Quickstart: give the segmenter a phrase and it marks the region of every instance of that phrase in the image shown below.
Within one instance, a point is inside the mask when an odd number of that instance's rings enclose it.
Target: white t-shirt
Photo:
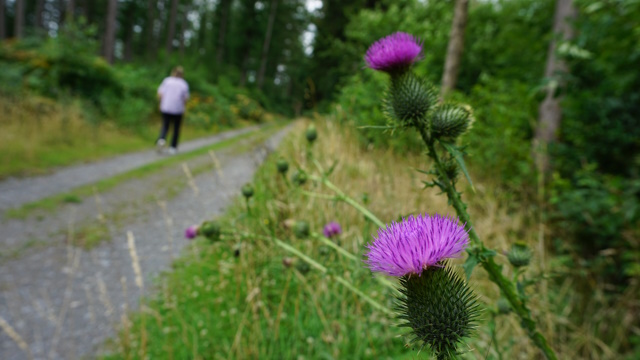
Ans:
[[[160,106],[160,111],[163,113],[178,115],[183,114],[185,110],[185,104],[189,97],[189,88],[187,82],[182,78],[170,76],[164,79],[158,89],[158,93],[161,97]]]

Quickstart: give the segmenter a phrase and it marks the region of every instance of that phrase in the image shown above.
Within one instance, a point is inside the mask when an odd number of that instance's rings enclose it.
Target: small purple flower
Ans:
[[[187,239],[191,239],[195,238],[198,234],[198,226],[196,225],[191,225],[193,226],[189,226],[185,231],[185,238]]]
[[[433,216],[419,214],[415,217],[411,215],[399,223],[393,222],[385,228],[380,228],[373,242],[367,245],[369,251],[365,262],[372,271],[385,273],[389,275],[399,277],[409,274],[421,274],[428,266],[436,266],[441,261],[447,258],[457,257],[466,247],[469,241],[468,235],[463,225],[458,225],[458,220],[437,214]]]
[[[422,53],[422,44],[417,38],[407,33],[401,32],[397,32],[379,40],[370,46],[365,55],[365,60],[368,66],[372,69],[386,72],[390,72],[397,69],[407,68],[420,58]]]
[[[341,234],[342,230],[340,225],[336,222],[332,221],[324,226],[323,232],[324,236],[328,238],[332,238],[340,234]]]

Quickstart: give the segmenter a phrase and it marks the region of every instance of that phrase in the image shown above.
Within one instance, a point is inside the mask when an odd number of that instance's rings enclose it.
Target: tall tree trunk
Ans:
[[[169,24],[167,35],[166,51],[169,55],[172,51],[173,47],[173,43],[175,36],[175,31],[177,14],[177,10],[178,0],[172,0],[170,13]]]
[[[68,21],[73,22],[75,17],[75,1],[73,0],[67,0],[66,13],[66,17],[64,18]]]
[[[105,59],[112,65],[114,61],[115,39],[116,29],[117,7],[118,0],[109,0],[108,3],[104,46],[104,51]]]
[[[450,35],[442,81],[441,96],[443,96],[450,91],[455,88],[457,81],[461,59],[464,47],[464,35],[467,22],[468,12],[469,0],[456,0],[453,20]]]
[[[44,17],[44,0],[37,0],[36,4],[35,13],[35,27],[40,29],[44,29],[44,25],[43,21]]]
[[[5,26],[6,28],[5,15],[5,0],[0,0],[0,40],[2,40],[6,38],[6,33]]]
[[[271,6],[270,13],[265,38],[262,49],[260,65],[257,77],[257,85],[258,89],[262,89],[264,82],[266,68],[271,40],[277,11],[278,0],[271,0]]]
[[[240,54],[243,54],[243,58],[241,66],[241,70],[240,87],[244,87],[246,83],[247,79],[249,63],[251,58],[251,54],[252,44],[254,36],[255,31],[254,30],[253,23],[255,19],[255,6],[256,0],[249,0],[246,4],[246,8],[247,12],[246,14],[248,23],[245,28],[244,41],[243,48]]]
[[[145,35],[147,49],[146,49],[148,57],[152,57],[155,51],[154,31],[156,9],[157,5],[157,1],[153,0],[147,0],[147,17],[145,26],[146,30],[146,37]]]
[[[577,11],[573,4],[572,0],[557,0],[555,10],[552,41],[549,46],[547,59],[544,76],[548,80],[548,84],[545,89],[546,95],[539,108],[539,113],[538,122],[533,143],[534,153],[537,168],[543,173],[548,173],[550,166],[547,150],[548,145],[557,140],[557,132],[561,124],[562,112],[560,104],[563,96],[557,94],[559,89],[564,87],[566,75],[568,74],[569,70],[563,60],[558,58],[556,52],[558,43],[557,40],[566,41],[571,40],[575,34],[571,24],[577,16]]]
[[[58,29],[61,29],[64,23],[67,19],[66,8],[65,0],[58,0],[58,2],[57,6],[59,14],[58,21]]]
[[[218,36],[218,40],[216,50],[216,64],[221,65],[224,59],[224,54],[226,33],[228,22],[229,14],[232,0],[221,0],[220,5],[220,10],[219,14],[220,24]]]
[[[181,16],[180,34],[179,37],[179,48],[180,60],[182,63],[183,57],[184,59],[185,47],[185,32],[187,29],[187,23],[188,21],[187,16],[189,12],[189,6],[184,6],[183,9]]]
[[[14,33],[14,38],[22,38],[23,34],[24,23],[25,13],[25,5],[24,0],[15,0],[15,10]]]

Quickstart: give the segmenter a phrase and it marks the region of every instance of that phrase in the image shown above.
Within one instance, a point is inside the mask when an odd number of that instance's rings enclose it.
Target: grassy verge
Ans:
[[[391,290],[379,284],[361,262],[366,244],[377,228],[350,206],[325,198],[331,192],[320,184],[309,181],[301,187],[290,186],[276,173],[275,163],[279,155],[289,160],[292,174],[298,168],[313,172],[316,164],[307,155],[304,127],[300,125],[294,133],[256,174],[254,182],[255,194],[249,203],[251,211],[247,212],[241,198],[220,222],[227,234],[217,243],[199,237],[169,273],[159,279],[157,295],[145,302],[144,310],[127,321],[113,345],[113,353],[104,359],[181,358],[208,359],[429,359],[427,350],[418,351],[421,344],[405,345],[404,330],[396,326],[398,322],[337,282],[336,274],[382,305],[392,309],[394,302]],[[432,189],[425,190],[415,167],[425,168],[423,157],[409,154],[400,158],[389,152],[361,150],[351,132],[330,122],[317,122],[319,138],[313,146],[313,158],[325,169],[335,166],[329,179],[346,193],[365,202],[370,210],[386,223],[411,213],[451,213],[445,198]],[[633,331],[620,304],[613,305],[591,297],[582,299],[591,309],[585,322],[584,308],[577,305],[580,297],[569,277],[559,282],[539,280],[527,287],[532,312],[561,358],[613,359],[621,343],[605,342],[599,338],[615,339],[617,331]],[[513,205],[508,195],[490,190],[489,184],[477,183],[476,193],[467,197],[476,228],[490,246],[500,250],[496,258],[508,276],[514,275],[503,254],[516,239],[530,244],[536,251],[534,261],[527,269],[528,276],[533,277],[543,269],[551,275],[568,270],[537,245],[537,224],[533,223],[526,207]],[[499,293],[481,270],[476,269],[471,280],[485,310],[476,334],[464,349],[463,359],[532,359],[540,356],[513,316],[495,313]],[[338,220],[345,231],[334,242],[355,256],[355,261],[343,256],[313,236],[301,239],[294,236],[293,223],[305,220],[313,233],[319,233],[326,222]],[[329,269],[324,275],[268,238],[275,237]],[[606,330],[608,316],[615,318],[619,328]],[[259,236],[239,237],[229,231],[253,233]]]
[[[76,101],[57,102],[51,99],[26,94],[24,98],[12,98],[0,97],[0,112],[3,117],[3,130],[0,135],[0,179],[10,176],[18,176],[42,174],[56,167],[66,166],[76,163],[96,160],[120,154],[148,148],[152,145],[158,133],[160,126],[159,116],[151,122],[141,119],[136,131],[122,129],[107,121],[94,124],[88,122],[80,104]],[[209,131],[191,124],[187,113],[180,137],[185,140],[211,135],[224,129]]]
[[[247,133],[224,140],[209,146],[197,149],[190,152],[182,153],[170,157],[166,157],[154,162],[94,183],[78,187],[68,192],[62,193],[23,205],[17,208],[7,210],[5,216],[12,218],[25,218],[32,215],[37,211],[51,211],[57,209],[61,204],[70,203],[78,203],[83,198],[90,196],[96,192],[101,193],[115,187],[123,182],[133,179],[144,177],[168,167],[208,153],[210,151],[215,151],[230,147],[242,141],[253,138],[262,139],[280,129],[282,124],[274,124],[260,130]]]

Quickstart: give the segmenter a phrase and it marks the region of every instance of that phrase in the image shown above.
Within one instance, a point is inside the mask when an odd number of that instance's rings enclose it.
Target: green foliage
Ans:
[[[468,96],[460,96],[459,100],[468,102],[473,109],[473,114],[476,120],[472,125],[472,130],[467,133],[463,141],[468,145],[469,163],[475,174],[482,178],[498,179],[501,185],[508,189],[521,192],[528,185],[534,184],[531,151],[531,142],[537,109],[537,100],[529,95],[531,89],[527,84],[519,82],[493,78],[487,75],[482,77],[480,82],[475,85]]]
[[[560,142],[550,149],[556,173],[552,184],[554,212],[553,221],[558,235],[564,235],[564,241],[557,244],[559,251],[569,251],[579,257],[578,264],[594,276],[618,285],[628,285],[629,276],[638,276],[638,235],[634,232],[640,224],[640,177],[640,163],[637,155],[640,151],[640,128],[637,123],[640,118],[640,71],[637,65],[640,58],[640,43],[636,40],[640,30],[637,20],[640,15],[640,3],[623,1],[578,1],[582,14],[575,23],[577,38],[563,48],[569,49],[561,53],[570,66],[571,74],[563,103],[563,121],[560,133]]]
[[[564,179],[557,173],[552,184],[551,204],[555,206],[552,218],[557,228],[558,239],[555,246],[560,252],[568,251],[578,256],[578,265],[586,266],[592,274],[613,283],[622,284],[630,277],[638,275],[638,269],[636,265],[640,259],[640,250],[637,242],[632,241],[636,227],[640,218],[640,180],[601,174],[594,165],[589,165],[578,171],[572,178]],[[572,242],[562,241],[566,238],[571,238]]]

